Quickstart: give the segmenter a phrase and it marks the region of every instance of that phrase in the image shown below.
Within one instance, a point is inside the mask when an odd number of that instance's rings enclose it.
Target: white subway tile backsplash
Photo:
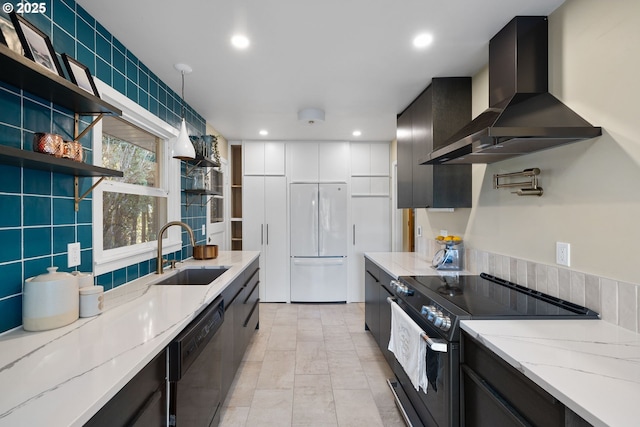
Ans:
[[[586,274],[585,277],[585,306],[599,313],[603,312],[602,311],[601,296],[601,290],[600,279],[596,276]]]
[[[548,291],[548,294],[552,296],[558,297],[560,292],[559,291],[559,279],[558,268],[556,267],[549,266],[547,269]]]
[[[571,271],[570,274],[570,297],[567,299],[570,301],[580,305],[585,306],[586,297],[585,280],[585,275],[582,273]]]
[[[542,264],[535,264],[535,290],[548,294],[548,276],[547,267]]]
[[[600,292],[601,290],[601,318],[610,323],[619,324],[618,297],[618,282],[610,279],[602,278],[600,281],[601,287]]]
[[[570,300],[571,296],[571,286],[570,271],[562,268],[558,268],[558,275],[559,295],[558,293],[559,298],[566,300]]]
[[[637,286],[623,282],[618,282],[618,298],[619,326],[637,332],[637,324],[638,320],[637,309],[638,305],[637,298]]]

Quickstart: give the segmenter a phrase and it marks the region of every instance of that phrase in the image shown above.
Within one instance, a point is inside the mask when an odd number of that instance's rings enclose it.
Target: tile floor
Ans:
[[[264,304],[260,304],[260,328],[253,337],[222,409],[220,425],[224,427],[239,426],[350,426],[379,426],[400,427],[404,425],[386,382],[392,373],[371,334],[364,330],[364,304],[311,305],[307,304]]]

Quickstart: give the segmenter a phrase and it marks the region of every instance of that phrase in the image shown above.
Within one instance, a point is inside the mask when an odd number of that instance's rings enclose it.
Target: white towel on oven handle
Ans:
[[[427,346],[425,341],[422,337],[423,331],[397,303],[391,301],[391,332],[388,348],[394,355],[405,371],[417,391],[421,387],[425,393],[427,392],[428,380],[426,372],[426,350]]]

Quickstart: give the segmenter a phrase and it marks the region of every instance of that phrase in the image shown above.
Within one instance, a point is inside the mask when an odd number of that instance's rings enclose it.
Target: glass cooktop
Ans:
[[[599,314],[589,309],[537,291],[483,273],[478,276],[445,275],[439,276],[416,276],[402,277],[403,281],[411,286],[417,293],[421,293],[438,303],[455,311],[462,310],[473,318],[478,319],[503,318],[507,317],[522,318],[530,317],[541,318],[597,318]],[[417,294],[416,302],[421,299]],[[411,298],[407,298],[407,302],[411,303]]]

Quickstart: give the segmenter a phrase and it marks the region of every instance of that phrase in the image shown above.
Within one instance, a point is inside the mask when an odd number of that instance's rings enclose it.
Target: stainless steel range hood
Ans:
[[[491,163],[517,156],[581,140],[593,138],[602,134],[601,128],[593,126],[548,92],[548,34],[546,17],[516,17],[491,39],[489,46],[489,102],[491,107],[457,132],[425,158],[420,160],[420,164],[454,164]]]

